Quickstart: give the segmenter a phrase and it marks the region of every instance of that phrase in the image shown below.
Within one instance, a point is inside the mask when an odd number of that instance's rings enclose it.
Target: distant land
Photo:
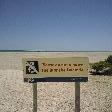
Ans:
[[[43,50],[0,50],[0,52],[112,52],[112,51],[77,51],[70,50],[68,51],[69,50],[65,51],[67,50],[60,51],[62,50],[57,51],[59,50],[55,51],[57,50],[52,51],[48,50],[47,51]]]

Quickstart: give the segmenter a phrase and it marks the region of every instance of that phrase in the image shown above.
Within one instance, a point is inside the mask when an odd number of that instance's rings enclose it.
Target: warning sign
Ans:
[[[26,61],[26,74],[37,74],[39,71],[38,65],[38,61]]]
[[[64,57],[62,58],[36,58],[38,59],[32,58],[24,58],[23,61],[23,66],[24,72],[23,74],[24,78],[38,78],[55,77],[87,77],[88,75],[88,73],[89,61],[87,57]]]

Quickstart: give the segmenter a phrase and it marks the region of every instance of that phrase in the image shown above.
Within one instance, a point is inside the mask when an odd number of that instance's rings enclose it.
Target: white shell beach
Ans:
[[[24,57],[29,58],[34,57],[32,58],[47,57],[89,57],[89,62],[92,63],[104,60],[110,55],[112,55],[112,52],[0,52],[0,112],[32,112],[33,104],[33,93],[32,84],[26,83],[25,84],[23,80],[22,59]],[[75,83],[73,82],[47,82],[41,83],[43,82],[39,82],[38,84],[37,82],[37,101],[37,112],[74,112],[75,110]],[[89,79],[88,82],[81,82],[81,112],[112,112],[112,76],[95,76],[89,75]]]

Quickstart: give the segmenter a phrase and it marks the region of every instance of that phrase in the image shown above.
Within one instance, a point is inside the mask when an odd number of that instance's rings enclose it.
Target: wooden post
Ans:
[[[75,82],[75,112],[80,112],[80,82]]]
[[[37,83],[33,83],[33,112],[37,112]]]

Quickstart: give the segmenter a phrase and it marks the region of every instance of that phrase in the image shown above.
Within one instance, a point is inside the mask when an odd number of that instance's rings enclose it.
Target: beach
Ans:
[[[56,57],[88,57],[90,63],[94,63],[99,61],[103,61],[110,55],[112,55],[112,52],[0,52],[0,112],[32,112],[33,106],[33,91],[32,84],[23,82],[23,75],[22,58],[35,58]],[[44,82],[40,82],[38,83],[37,84],[37,111],[40,112],[74,112],[75,110],[75,83],[73,82]],[[88,75],[88,82],[81,82],[81,112],[112,112],[112,76],[96,76]]]

